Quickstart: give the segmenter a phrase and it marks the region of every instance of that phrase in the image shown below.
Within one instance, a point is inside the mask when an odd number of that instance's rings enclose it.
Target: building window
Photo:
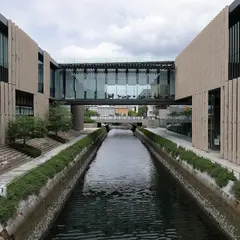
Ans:
[[[7,82],[8,82],[8,37],[2,33],[0,31],[0,81]]]
[[[240,68],[239,64],[240,56],[240,40],[239,36],[240,32],[240,8],[238,8],[229,14],[229,71],[229,80],[232,80],[236,78],[240,77]]]
[[[55,86],[56,72],[54,69],[50,68],[50,97],[55,98]]]
[[[44,73],[43,62],[39,61],[38,62],[38,92],[40,93],[44,93]]]
[[[24,92],[17,90],[16,91],[16,103],[15,101],[16,109],[16,116],[32,116],[34,115],[33,102],[33,95],[29,93]]]

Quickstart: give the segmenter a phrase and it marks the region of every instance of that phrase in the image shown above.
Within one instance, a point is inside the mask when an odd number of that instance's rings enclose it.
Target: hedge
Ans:
[[[60,172],[71,163],[78,154],[86,147],[91,145],[93,141],[102,134],[105,130],[105,128],[100,128],[83,138],[73,145],[62,151],[58,154],[43,164],[34,169],[30,171],[25,175],[17,179],[8,185],[7,190],[7,198],[0,197],[0,222],[3,226],[9,219],[13,217],[17,210],[20,201],[25,200],[32,195],[38,195],[41,189],[45,186],[49,179],[52,179],[56,174]]]
[[[12,142],[14,143],[10,143],[9,146],[14,149],[19,151],[31,157],[35,158],[40,156],[41,154],[41,150],[27,144],[23,145],[25,144],[20,143]]]
[[[205,172],[214,179],[217,185],[222,188],[228,185],[229,180],[236,181],[236,177],[234,176],[233,172],[229,172],[228,169],[227,169],[216,163],[211,162],[210,160],[203,157],[201,157],[192,152],[181,147],[177,147],[177,144],[166,139],[147,130],[143,128],[138,128],[138,130],[142,132],[147,138],[156,143],[162,148],[163,148],[170,154],[177,159],[178,155],[180,159],[186,162],[194,168],[202,172]],[[235,196],[237,197],[235,190],[234,192]],[[239,193],[238,197],[240,197],[240,190]],[[239,185],[239,191],[240,189],[240,183]]]

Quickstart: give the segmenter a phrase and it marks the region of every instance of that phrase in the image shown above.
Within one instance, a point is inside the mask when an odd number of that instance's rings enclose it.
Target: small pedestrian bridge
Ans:
[[[143,117],[135,116],[137,117],[125,116],[102,116],[96,117],[98,116],[93,116],[90,118],[98,123],[142,123],[144,118]]]

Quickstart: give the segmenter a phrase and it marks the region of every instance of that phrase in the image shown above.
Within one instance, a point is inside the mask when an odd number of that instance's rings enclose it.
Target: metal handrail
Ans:
[[[94,120],[143,120],[144,118],[145,117],[138,116],[134,117],[130,116],[92,116],[91,119]]]

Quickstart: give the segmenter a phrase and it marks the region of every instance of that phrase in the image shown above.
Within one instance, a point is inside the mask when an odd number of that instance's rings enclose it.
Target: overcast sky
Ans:
[[[214,16],[226,6],[230,4],[233,0],[118,0],[0,0],[0,11],[5,17],[13,20],[37,42],[41,48],[49,52],[53,58],[60,62],[74,60],[78,61],[85,59],[85,61],[92,59],[109,61],[109,59],[133,60],[134,59],[173,60],[176,56],[205,26]]]

